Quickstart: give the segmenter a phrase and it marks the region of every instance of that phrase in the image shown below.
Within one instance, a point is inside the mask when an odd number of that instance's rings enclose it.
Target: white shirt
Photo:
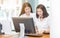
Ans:
[[[31,18],[33,17],[33,13],[29,13],[31,14],[28,16],[25,14],[24,14],[19,17],[30,17],[28,18],[32,17]]]
[[[38,31],[47,30],[49,27],[49,22],[50,24],[49,20],[50,21],[48,17],[46,19],[45,17],[42,21],[38,18],[34,18],[35,26],[37,26],[38,30]]]

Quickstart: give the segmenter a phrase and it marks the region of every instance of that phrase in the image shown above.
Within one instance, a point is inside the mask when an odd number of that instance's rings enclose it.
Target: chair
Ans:
[[[5,34],[1,32],[2,28],[2,24],[0,22],[0,34]]]

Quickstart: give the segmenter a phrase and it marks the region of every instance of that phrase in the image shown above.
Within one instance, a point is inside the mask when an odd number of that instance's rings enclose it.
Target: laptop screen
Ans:
[[[25,29],[25,33],[36,33],[35,29],[34,24],[33,18],[22,18],[14,17],[12,18],[15,29],[16,32],[20,32],[20,28],[19,23],[24,23]]]

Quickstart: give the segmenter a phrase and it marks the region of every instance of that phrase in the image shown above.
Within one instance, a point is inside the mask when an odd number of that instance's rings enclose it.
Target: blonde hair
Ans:
[[[31,14],[33,12],[32,9],[31,5],[27,2],[25,2],[22,7],[22,8],[21,12],[19,16],[25,13],[25,9],[24,11],[25,7],[27,7],[27,6],[31,8]]]

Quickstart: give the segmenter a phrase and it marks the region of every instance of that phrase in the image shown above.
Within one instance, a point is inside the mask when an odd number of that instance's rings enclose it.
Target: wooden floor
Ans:
[[[17,35],[0,35],[0,38],[18,38]],[[30,38],[50,38],[50,35],[49,34],[45,34],[41,37],[27,37]]]

